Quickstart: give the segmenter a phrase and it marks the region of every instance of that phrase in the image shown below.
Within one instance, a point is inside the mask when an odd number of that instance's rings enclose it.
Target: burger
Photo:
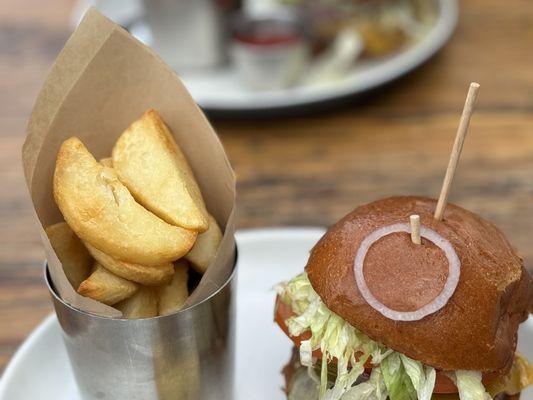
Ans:
[[[456,205],[448,204],[441,221],[433,218],[436,200],[418,197],[392,197],[358,207],[330,228],[312,249],[304,272],[277,287],[275,321],[294,344],[293,355],[284,370],[287,399],[368,400],[391,400],[430,399],[453,400],[518,399],[522,390],[533,382],[533,366],[516,351],[518,325],[527,319],[533,307],[533,281],[521,258],[498,229],[483,218]],[[420,243],[413,242],[409,217],[415,214],[420,218]]]

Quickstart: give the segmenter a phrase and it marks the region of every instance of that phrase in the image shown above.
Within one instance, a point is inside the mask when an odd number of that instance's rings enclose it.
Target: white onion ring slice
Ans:
[[[411,233],[411,229],[409,223],[399,223],[379,228],[371,233],[362,241],[355,258],[354,265],[354,272],[357,285],[361,294],[370,306],[387,318],[397,321],[416,321],[436,312],[445,306],[455,291],[459,281],[461,265],[460,261],[451,243],[435,231],[421,224],[420,231],[421,236],[432,242],[442,250],[448,260],[448,275],[447,280],[441,293],[430,302],[417,310],[405,312],[393,310],[382,303],[373,295],[367,285],[363,272],[363,267],[366,255],[371,246],[381,238],[390,234],[400,232]]]

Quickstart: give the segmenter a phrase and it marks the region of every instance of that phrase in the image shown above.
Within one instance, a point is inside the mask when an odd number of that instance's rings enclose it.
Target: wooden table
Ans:
[[[451,200],[492,220],[504,230],[529,263],[533,263],[533,248],[529,244],[533,225],[533,22],[533,7],[530,0],[464,0],[459,28],[452,41],[438,56],[410,76],[361,102],[346,104],[342,107],[305,116],[264,121],[213,120],[238,175],[239,210],[238,227],[243,228],[285,225],[320,226],[332,223],[359,204],[392,194],[415,194],[437,197],[469,81],[476,80],[482,84],[478,104],[453,190]],[[48,0],[45,8],[39,0],[3,0],[0,13],[0,170],[2,187],[0,193],[0,372],[16,348],[51,309],[41,276],[43,256],[22,174],[20,152],[26,123],[34,99],[49,67],[69,34],[67,20],[71,4],[68,0]]]

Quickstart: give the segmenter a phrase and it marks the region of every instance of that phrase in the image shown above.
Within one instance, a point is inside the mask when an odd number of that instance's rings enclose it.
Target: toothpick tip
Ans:
[[[415,214],[410,216],[411,238],[412,242],[415,244],[421,244],[420,225],[420,216]]]
[[[479,89],[480,85],[480,84],[476,82],[472,82],[470,85],[470,87],[475,89]]]

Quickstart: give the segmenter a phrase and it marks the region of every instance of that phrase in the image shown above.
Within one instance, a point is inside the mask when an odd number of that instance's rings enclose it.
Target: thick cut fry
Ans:
[[[89,277],[81,283],[78,289],[78,293],[83,296],[88,297],[108,305],[113,305],[132,296],[138,289],[138,285],[115,275],[96,262],[93,271]]]
[[[91,255],[104,267],[116,275],[129,280],[148,286],[158,286],[169,283],[172,278],[174,272],[173,263],[168,263],[158,266],[146,266],[138,264],[125,262],[116,259],[99,250],[88,243],[85,243],[85,245]]]
[[[171,282],[169,284],[162,286],[158,289],[159,299],[159,315],[167,315],[179,311],[185,302],[188,296],[188,273],[189,265],[187,261],[183,260],[178,260],[175,264],[174,268],[175,272]]]
[[[196,233],[168,224],[137,203],[126,188],[119,180],[113,169],[104,167],[96,161],[78,138],[73,137],[62,143],[57,159],[54,177],[54,197],[68,224],[82,240],[95,246],[116,259],[147,265],[160,265],[177,259],[187,253],[196,240]]]
[[[83,280],[89,276],[92,263],[91,257],[81,241],[74,233],[66,222],[60,222],[46,228],[46,232],[51,244],[61,263],[66,276],[73,288],[77,289]]]
[[[140,318],[148,318],[158,316],[158,297],[156,293],[156,289],[148,287],[141,287],[136,294],[114,306],[123,313],[123,318],[131,319]]]
[[[206,231],[208,224],[208,216],[203,198],[192,171],[185,157],[158,113],[154,110],[148,110],[140,119],[135,122],[120,136],[113,149],[112,153],[113,165],[121,180],[139,202],[168,223],[188,229],[200,232]]]
[[[203,274],[216,257],[217,251],[223,236],[221,230],[213,216],[209,215],[209,227],[207,231],[201,234],[199,234],[195,244],[189,253],[185,254],[185,258],[190,261],[194,269],[198,272]]]
[[[100,164],[104,166],[104,167],[113,168],[113,165],[112,158],[108,157],[109,158],[104,158],[100,160]]]

